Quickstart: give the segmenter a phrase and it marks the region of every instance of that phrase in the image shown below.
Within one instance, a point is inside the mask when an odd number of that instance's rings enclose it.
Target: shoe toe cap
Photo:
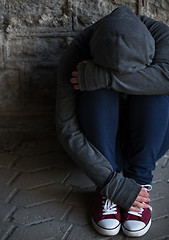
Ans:
[[[111,229],[115,228],[119,225],[119,221],[116,219],[102,219],[104,220],[100,220],[98,223],[98,225],[102,227],[102,228]]]
[[[145,223],[140,221],[133,220],[129,220],[127,221],[122,225],[125,227],[125,228],[131,231],[137,231],[143,229],[145,227]]]

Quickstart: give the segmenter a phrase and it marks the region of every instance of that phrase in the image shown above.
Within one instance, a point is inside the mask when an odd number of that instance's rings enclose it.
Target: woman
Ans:
[[[169,29],[167,25],[144,16],[137,16],[127,7],[121,7],[116,9],[110,14],[84,30],[76,37],[65,52],[61,60],[58,71],[57,108],[57,115],[56,120],[58,137],[68,153],[72,158],[86,173],[93,181],[97,185],[92,222],[98,232],[105,235],[115,235],[119,232],[121,225],[123,231],[126,235],[136,237],[144,235],[151,226],[151,208],[149,204],[149,192],[145,185],[150,184],[152,180],[152,172],[155,168],[155,163],[169,148],[169,100],[167,95],[169,91],[169,58],[168,54],[169,44]],[[125,114],[125,122],[123,117]]]

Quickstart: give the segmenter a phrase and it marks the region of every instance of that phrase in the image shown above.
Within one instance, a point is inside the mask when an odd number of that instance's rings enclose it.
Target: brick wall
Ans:
[[[55,106],[56,84],[56,75],[58,62],[64,50],[77,32],[107,14],[120,5],[127,5],[131,7],[135,13],[144,14],[169,24],[169,0],[121,0],[91,0],[57,0],[4,0],[0,2],[0,99],[0,147],[7,148],[12,143],[14,147],[22,138],[35,137],[53,133],[55,128]]]

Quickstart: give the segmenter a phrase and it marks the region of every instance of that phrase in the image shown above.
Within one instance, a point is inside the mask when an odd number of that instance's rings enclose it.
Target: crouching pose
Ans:
[[[156,162],[169,148],[169,46],[169,27],[163,23],[144,16],[136,16],[129,8],[124,6],[116,9],[110,14],[82,31],[72,42],[63,55],[58,69],[57,102],[56,122],[58,137],[68,153],[77,164],[90,178],[96,185],[95,199],[92,220],[93,227],[103,235],[112,236],[118,234],[120,227],[127,236],[138,237],[143,235],[149,230],[151,223],[151,207],[149,203],[149,190],[151,190],[152,172],[155,168]]]

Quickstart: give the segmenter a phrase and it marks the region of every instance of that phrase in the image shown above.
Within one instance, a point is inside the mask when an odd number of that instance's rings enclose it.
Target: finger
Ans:
[[[70,82],[74,84],[78,83],[78,78],[72,78],[71,77]]]
[[[86,60],[84,60],[79,63],[79,64],[83,63],[87,63],[89,61]]]
[[[73,71],[72,74],[73,77],[77,78],[78,76],[78,72],[77,71]]]
[[[142,212],[141,209],[133,206],[128,210],[132,211],[137,212]]]
[[[77,66],[77,70],[79,68],[80,64],[89,62],[85,60],[81,61]]]
[[[77,90],[81,89],[80,88],[78,84],[76,84],[75,86],[74,84],[74,89]]]
[[[128,210],[132,211],[139,212],[141,211],[141,209],[149,208],[149,205],[145,204],[137,203],[133,203],[136,205],[130,206],[132,207]]]
[[[149,194],[148,191],[147,191],[143,188],[142,188],[138,196],[145,197],[145,198],[149,198]]]
[[[145,198],[145,197],[138,196],[136,199],[136,201],[141,202],[149,202],[151,200],[149,198]]]
[[[134,207],[143,208],[149,208],[149,205],[148,204],[135,201],[133,204]]]

